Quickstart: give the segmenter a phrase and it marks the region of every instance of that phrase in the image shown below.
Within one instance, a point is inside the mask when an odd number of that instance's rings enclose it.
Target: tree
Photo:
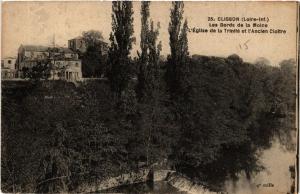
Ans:
[[[109,65],[108,76],[110,83],[111,90],[115,92],[115,94],[120,98],[122,91],[127,88],[130,79],[131,63],[129,55],[132,48],[132,44],[134,40],[133,35],[134,30],[133,27],[133,11],[132,2],[128,1],[112,1],[112,33],[110,34],[110,38],[111,46],[108,53],[109,61],[108,60]]]
[[[68,186],[70,182],[69,180],[70,174],[69,163],[73,160],[70,156],[70,152],[66,152],[67,150],[65,143],[67,136],[67,132],[64,128],[61,123],[58,123],[54,129],[50,137],[50,145],[47,150],[44,150],[45,155],[43,157],[40,162],[39,170],[40,174],[37,184],[37,192],[57,192],[68,191]]]
[[[149,47],[147,39],[149,32],[149,14],[150,16],[149,8],[150,2],[146,1],[142,1],[144,2],[141,2],[141,36],[141,41],[140,43],[141,53],[137,52],[138,56],[138,71],[137,75],[138,79],[138,82],[136,90],[138,98],[141,99],[143,96],[145,88],[145,81],[146,77],[145,73],[145,69],[148,64],[148,47]]]
[[[52,65],[50,61],[44,60],[46,61],[38,61],[36,65],[31,68],[23,68],[23,74],[24,78],[28,78],[33,81],[46,80],[49,78],[50,78],[51,72],[50,74]]]
[[[169,32],[169,41],[171,53],[168,57],[167,69],[166,73],[166,77],[170,92],[173,97],[182,92],[182,87],[184,87],[181,82],[182,78],[186,77],[187,58],[189,53],[188,52],[188,47],[187,32],[188,28],[186,19],[182,27],[182,24],[184,3],[180,1],[175,1],[177,2],[172,2],[172,6],[170,16],[170,21],[168,30]]]
[[[83,77],[100,77],[105,73],[107,60],[107,55],[103,53],[102,52],[102,48],[101,44],[96,43],[93,45],[88,47],[85,53],[83,53],[81,57],[82,61],[82,71]]]
[[[176,73],[178,77],[176,81],[174,81],[179,83],[178,87],[181,93],[183,94],[185,98],[189,95],[190,90],[190,86],[191,84],[189,78],[190,77],[189,73],[189,61],[188,42],[187,35],[188,27],[188,23],[186,19],[181,30],[181,33],[179,37],[179,52],[181,54],[177,57],[179,57],[177,61],[178,62],[177,66],[177,71]]]
[[[160,158],[162,152],[162,139],[164,139],[162,131],[161,131],[163,123],[163,115],[164,109],[161,104],[162,96],[160,89],[159,59],[161,48],[161,42],[157,43],[157,39],[159,34],[159,22],[156,29],[154,26],[154,22],[149,19],[150,13],[149,9],[150,3],[145,1],[141,3],[141,21],[142,25],[141,30],[141,41],[140,45],[141,49],[141,53],[138,52],[138,63],[139,67],[138,78],[138,82],[136,86],[136,91],[139,102],[138,110],[139,120],[138,124],[139,132],[138,136],[140,140],[142,149],[141,153],[144,153],[139,157],[145,159],[147,164],[148,165]]]
[[[140,101],[147,96],[151,96],[154,90],[157,89],[159,78],[159,59],[161,48],[161,41],[157,45],[157,40],[159,33],[159,29],[160,27],[158,22],[156,30],[154,27],[154,22],[152,21],[149,22],[149,14],[150,16],[149,8],[150,2],[144,1],[141,5],[141,16],[142,14],[141,21],[142,25],[141,30],[141,41],[140,45],[141,49],[141,53],[137,52],[139,57],[138,60],[139,69],[138,74],[138,82],[136,90]]]
[[[82,60],[82,69],[83,77],[100,77],[105,73],[107,60],[106,46],[108,46],[103,41],[103,37],[102,32],[94,30],[90,30],[88,31],[84,31],[82,34],[83,39],[85,43],[86,49],[87,50],[83,53],[79,53],[79,55]]]
[[[191,82],[191,77],[192,75],[189,71],[190,62],[188,48],[188,41],[187,36],[188,24],[186,19],[182,25],[184,6],[183,2],[178,1],[176,2],[172,2],[172,6],[170,16],[170,21],[168,30],[169,32],[169,42],[171,53],[168,57],[166,73],[165,76],[167,84],[170,97],[170,101],[169,105],[175,118],[174,122],[179,126],[178,134],[180,138],[174,148],[174,154],[171,156],[173,160],[187,160],[186,156],[188,155],[189,145],[193,136],[193,131],[195,127],[195,120],[196,114],[192,111],[195,105],[195,101],[193,101],[193,92]],[[187,154],[183,153],[186,152]]]
[[[141,3],[141,39],[140,46],[141,50],[141,54],[138,53],[139,57],[139,60],[144,63],[148,62],[147,61],[147,55],[149,46],[147,41],[149,32],[149,19],[150,13],[149,9],[150,3],[149,1],[144,1],[142,2]]]
[[[90,31],[86,31],[82,32],[82,36],[85,42],[87,49],[90,46],[95,46],[99,41],[103,41],[104,38],[103,37],[102,32],[95,30],[88,30]]]

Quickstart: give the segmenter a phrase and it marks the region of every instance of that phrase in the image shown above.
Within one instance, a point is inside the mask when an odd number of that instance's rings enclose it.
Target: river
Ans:
[[[291,175],[289,171],[289,166],[295,164],[296,155],[295,151],[293,152],[288,151],[283,148],[278,141],[274,141],[271,148],[263,152],[260,160],[264,166],[265,166],[266,170],[262,171],[252,178],[253,179],[249,182],[245,176],[241,175],[239,181],[234,185],[231,180],[226,182],[226,190],[228,193],[243,194],[285,194],[289,192],[291,187],[292,182],[291,179]]]
[[[274,141],[271,148],[267,150],[263,151],[262,156],[261,154],[260,162],[264,165],[266,169],[260,172],[253,177],[251,181],[248,181],[244,175],[240,175],[238,182],[234,185],[232,181],[225,182],[225,190],[230,194],[285,194],[289,192],[292,184],[291,177],[289,170],[289,165],[294,165],[295,161],[295,152],[291,152],[284,149],[282,147],[278,141]],[[128,185],[121,186],[116,188],[109,189],[101,192],[115,193],[132,193],[130,194],[139,193],[162,193],[167,194],[171,193],[178,194],[186,194],[186,192],[179,191],[178,189],[170,185],[164,181],[159,181],[152,183],[140,183]]]
[[[139,183],[128,185],[126,185],[110,189],[103,191],[100,192],[103,193],[128,193],[132,194],[149,193],[171,194],[187,194],[186,192],[180,191],[174,187],[170,185],[165,181],[159,181],[155,182]]]

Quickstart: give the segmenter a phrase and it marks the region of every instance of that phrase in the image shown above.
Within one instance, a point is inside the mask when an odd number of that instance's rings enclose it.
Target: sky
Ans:
[[[189,47],[190,55],[194,54],[226,57],[232,54],[237,54],[245,60],[243,61],[253,62],[258,58],[263,57],[267,59],[274,65],[278,64],[281,60],[293,58],[296,59],[296,7],[296,2],[185,2],[184,12],[184,16],[188,21],[189,28],[208,28],[208,17],[268,17],[270,21],[268,24],[271,29],[285,29],[287,34],[234,34],[188,33]],[[42,45],[51,45],[55,35],[55,43],[60,46],[67,46],[67,40],[79,36],[83,31],[87,31],[92,29],[101,31],[104,37],[107,41],[111,30],[111,2],[95,2],[91,1],[69,2],[39,2],[6,2],[2,4],[2,33],[1,53],[3,57],[17,56],[17,50],[21,44]],[[152,2],[150,8],[150,16],[154,22],[160,22],[160,30],[159,39],[162,43],[163,49],[161,54],[166,55],[169,53],[169,44],[168,27],[171,2]],[[133,2],[134,16],[134,27],[136,42],[131,53],[134,57],[139,46],[140,26],[140,2]],[[239,47],[247,42],[247,49],[243,46]]]

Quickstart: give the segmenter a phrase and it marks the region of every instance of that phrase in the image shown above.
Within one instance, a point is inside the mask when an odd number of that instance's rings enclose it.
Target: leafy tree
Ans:
[[[141,21],[142,25],[141,30],[141,41],[140,45],[141,49],[141,53],[138,52],[138,63],[139,67],[138,78],[138,82],[136,86],[136,91],[139,101],[138,112],[139,117],[137,125],[138,125],[139,131],[138,137],[142,147],[140,159],[146,161],[147,166],[148,165],[160,159],[167,158],[165,150],[162,148],[164,139],[165,141],[167,136],[163,134],[163,131],[168,129],[164,126],[164,116],[166,110],[162,106],[162,100],[163,98],[161,89],[159,59],[161,48],[161,42],[157,43],[157,39],[159,34],[159,22],[156,29],[154,27],[154,22],[149,20],[150,12],[149,10],[150,2],[141,2]]]
[[[148,1],[145,1],[141,2],[141,36],[141,41],[140,43],[141,53],[138,52],[138,62],[137,62],[139,67],[138,70],[138,82],[136,90],[138,97],[138,98],[142,98],[146,85],[145,87],[146,72],[146,68],[148,64],[148,51],[149,47],[148,43],[149,27],[149,19],[150,13],[149,8],[150,2]]]
[[[45,150],[45,154],[43,159],[41,159],[40,168],[40,176],[37,183],[37,192],[60,192],[65,191],[67,193],[70,182],[69,180],[70,176],[70,168],[69,170],[70,164],[73,158],[69,154],[65,146],[67,136],[67,132],[61,124],[57,124],[51,136],[50,146]]]
[[[83,32],[82,35],[84,42],[85,42],[86,50],[83,54],[79,52],[79,55],[82,60],[82,69],[83,77],[99,77],[103,76],[106,70],[107,66],[107,55],[106,51],[107,47],[106,43],[103,42],[103,37],[102,32],[94,30],[88,30],[90,31]]]
[[[90,31],[86,31],[82,32],[82,35],[83,39],[85,42],[87,49],[90,46],[95,46],[99,41],[103,41],[104,38],[103,37],[102,32],[95,30],[88,30]]]
[[[159,34],[159,22],[157,25],[157,29],[154,29],[154,25],[153,21],[149,21],[149,14],[150,16],[149,8],[150,2],[144,1],[141,5],[141,16],[142,14],[141,20],[142,24],[141,31],[141,41],[140,45],[141,49],[141,53],[137,52],[139,57],[138,60],[139,69],[138,76],[138,82],[136,90],[139,98],[141,100],[147,96],[151,96],[151,93],[158,87],[159,81],[158,83],[159,77],[159,59],[161,48],[161,42],[157,43],[157,38]]]
[[[278,137],[287,140],[286,142],[291,142],[284,134],[290,135],[291,129],[287,129],[287,123],[283,124],[282,120],[289,117],[283,110],[286,105],[281,106],[281,101],[290,104],[286,99],[282,101],[283,97],[280,93],[281,83],[285,84],[281,76],[284,73],[277,67],[272,67],[260,62],[261,63],[255,65],[243,62],[241,58],[236,55],[232,55],[225,59],[216,57],[193,56],[190,67],[192,72],[190,75],[191,84],[188,103],[175,103],[177,108],[175,112],[182,112],[185,119],[181,126],[184,126],[181,135],[173,160],[178,170],[202,182],[206,182],[210,188],[220,191],[226,178],[230,177],[233,181],[237,180],[240,173],[244,172],[249,180],[253,174],[263,170],[263,166],[259,163],[259,159],[261,151],[270,147],[274,137]],[[283,76],[292,83],[295,77],[291,76]],[[288,89],[287,96],[293,96],[293,89]],[[290,124],[295,123],[288,119]]]
[[[149,19],[150,13],[149,9],[150,3],[149,1],[144,1],[142,2],[141,3],[141,35],[140,33],[141,39],[140,45],[141,49],[141,55],[138,51],[139,59],[140,61],[144,63],[148,62],[147,61],[147,55],[149,46],[148,43],[147,38],[148,40],[149,26]]]
[[[103,76],[107,67],[106,68],[107,59],[107,55],[101,52],[103,51],[102,46],[101,44],[96,43],[93,45],[88,47],[85,53],[81,55],[82,63],[82,71],[83,77],[99,77]]]
[[[130,77],[131,67],[131,63],[129,55],[132,48],[132,44],[134,40],[133,35],[134,30],[133,27],[133,13],[132,2],[128,1],[112,1],[112,32],[110,35],[111,46],[108,53],[109,63],[108,76],[110,83],[111,89],[115,92],[118,97],[120,97],[122,92],[127,88]]]
[[[180,83],[181,79],[186,76],[186,72],[188,51],[187,32],[188,28],[186,19],[182,27],[182,24],[184,3],[180,1],[175,1],[177,2],[172,2],[172,6],[170,16],[170,21],[168,30],[169,32],[169,41],[171,53],[168,57],[167,69],[166,74],[166,79],[171,93],[173,97],[182,92],[182,83]]]
[[[31,68],[23,68],[23,74],[24,78],[28,78],[33,81],[46,80],[50,78],[51,72],[51,65],[50,61],[38,61],[36,65]]]

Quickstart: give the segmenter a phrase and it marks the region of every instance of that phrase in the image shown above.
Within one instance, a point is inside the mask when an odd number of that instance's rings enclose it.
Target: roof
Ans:
[[[96,39],[96,41],[101,42],[107,44],[109,43],[103,38],[99,39]],[[76,37],[68,40],[78,40],[85,39],[81,36],[78,36]]]
[[[74,53],[71,49],[64,47],[48,47],[48,49],[50,49],[55,52],[72,53]]]
[[[29,51],[44,52],[49,52],[49,50],[60,52],[69,53],[74,53],[71,49],[64,47],[51,47],[47,46],[33,45],[21,45],[21,46],[25,51]]]
[[[49,47],[45,46],[33,45],[22,45],[20,46],[24,48],[24,50],[29,51],[47,51]]]
[[[0,60],[3,60],[12,59],[16,59],[16,57],[5,57]]]
[[[79,39],[83,39],[83,37],[82,36],[78,36],[69,40]]]

